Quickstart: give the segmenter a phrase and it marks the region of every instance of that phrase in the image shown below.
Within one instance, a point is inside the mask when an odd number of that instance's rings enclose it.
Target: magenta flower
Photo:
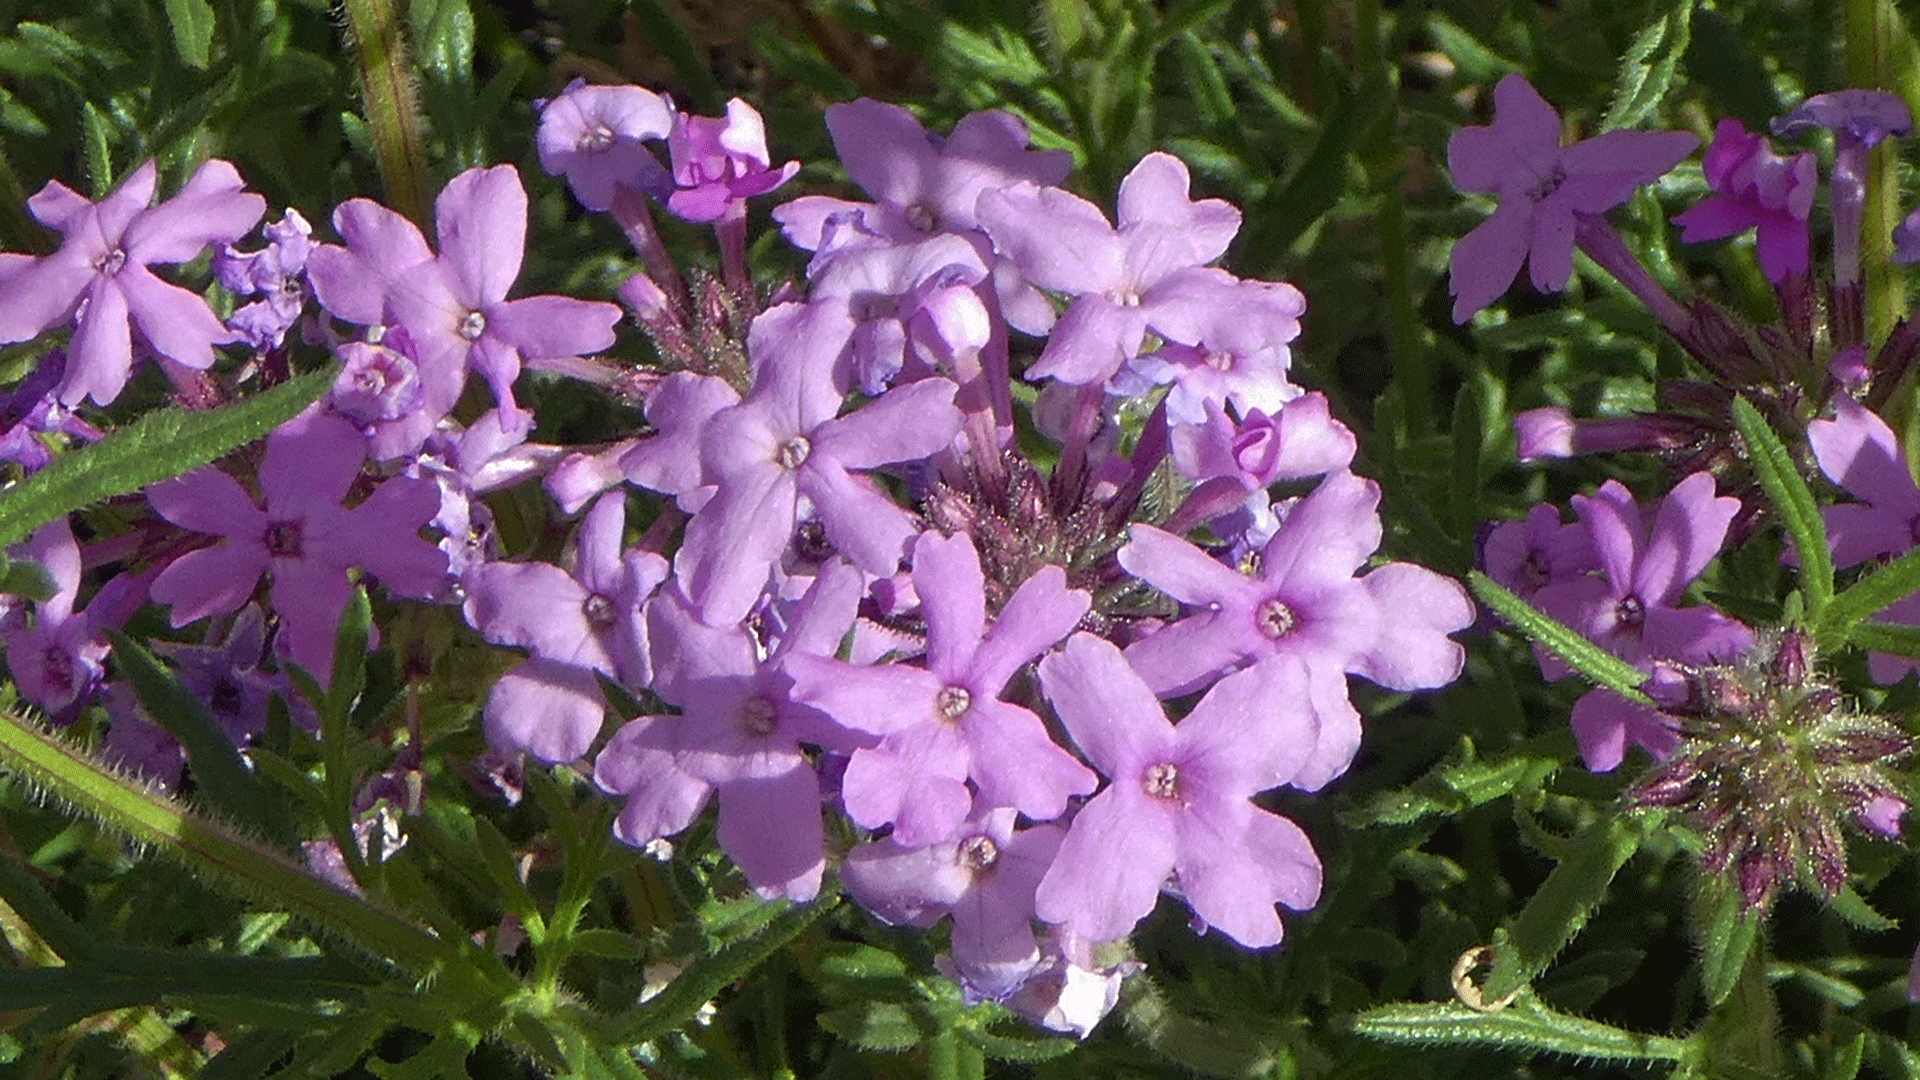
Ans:
[[[1580,579],[1600,568],[1588,531],[1581,524],[1564,524],[1559,509],[1548,502],[1535,505],[1523,521],[1506,521],[1494,526],[1486,535],[1481,557],[1488,577],[1526,599],[1549,585]]]
[[[1076,816],[1035,897],[1037,915],[1097,942],[1123,938],[1152,908],[1169,875],[1196,915],[1242,945],[1257,948],[1278,944],[1283,934],[1275,903],[1302,911],[1318,900],[1322,868],[1307,836],[1292,822],[1254,806],[1252,795],[1295,778],[1314,739],[1305,668],[1292,660],[1263,664],[1220,681],[1177,726],[1168,721],[1153,693],[1109,642],[1082,632],[1040,664],[1041,687],[1076,744],[1110,782]]]
[[[1502,296],[1526,262],[1535,288],[1548,292],[1561,290],[1571,277],[1576,223],[1582,215],[1598,215],[1626,201],[1636,189],[1657,179],[1693,151],[1699,141],[1689,133],[1613,131],[1563,148],[1559,116],[1522,76],[1510,73],[1495,87],[1495,118],[1491,126],[1461,128],[1453,134],[1448,147],[1449,168],[1460,191],[1496,193],[1501,201],[1493,216],[1455,243],[1450,262],[1455,321],[1461,323]]]
[[[1574,496],[1573,505],[1592,542],[1603,573],[1547,585],[1534,595],[1535,604],[1631,664],[1655,660],[1697,662],[1734,657],[1752,645],[1751,630],[1709,606],[1676,607],[1687,587],[1717,555],[1740,504],[1736,498],[1716,496],[1713,477],[1703,471],[1680,481],[1659,505],[1650,524],[1626,488],[1615,481],[1606,482],[1593,496]],[[1542,657],[1542,668],[1552,679],[1569,673],[1557,659]]]
[[[1806,100],[1799,108],[1773,122],[1774,135],[1793,137],[1821,127],[1834,132],[1835,154],[1829,185],[1834,247],[1834,287],[1845,292],[1858,285],[1860,277],[1860,251],[1871,150],[1886,138],[1907,136],[1914,126],[1911,110],[1900,97],[1884,91],[1852,89],[1817,95]],[[1854,345],[1860,329],[1850,311],[1838,336],[1840,346]]]
[[[698,117],[676,112],[668,141],[675,183],[679,188],[666,198],[671,212],[689,221],[706,222],[744,213],[743,200],[777,189],[798,171],[799,163],[791,161],[776,169],[771,166],[763,118],[753,107],[737,97],[729,101],[725,119]]]
[[[1689,243],[1716,240],[1757,228],[1757,254],[1764,272],[1777,285],[1791,276],[1806,273],[1810,266],[1810,236],[1808,223],[1818,184],[1816,155],[1806,151],[1789,159],[1773,152],[1764,136],[1749,132],[1737,119],[1721,119],[1704,161],[1705,176],[1715,193],[1672,220],[1683,229],[1682,240]]]
[[[892,823],[899,843],[912,848],[947,838],[976,804],[966,781],[976,784],[981,807],[1011,807],[1037,821],[1059,817],[1071,796],[1091,793],[1095,777],[1051,740],[1041,719],[1025,708],[999,700],[1009,681],[1028,663],[1071,631],[1091,605],[1086,593],[1067,589],[1062,568],[1050,565],[1022,584],[987,629],[984,579],[974,544],[964,533],[948,539],[928,531],[915,541],[913,581],[928,628],[926,669],[895,663],[859,666],[822,658],[794,657],[795,696],[853,729],[886,733],[879,746],[854,751],[843,782],[843,796],[850,818],[869,829]]]
[[[204,617],[236,610],[249,599],[263,575],[271,575],[271,604],[283,622],[278,644],[283,654],[325,681],[330,679],[336,629],[351,593],[350,569],[361,568],[399,596],[427,597],[437,591],[445,576],[447,557],[417,532],[437,514],[441,502],[434,484],[403,477],[387,480],[351,510],[340,505],[366,462],[366,441],[351,425],[332,415],[311,410],[269,436],[259,478],[264,508],[227,474],[208,467],[148,488],[148,500],[158,514],[182,528],[221,537],[218,544],[189,552],[172,561],[153,582],[152,599],[172,607],[172,625],[181,626]]]
[[[565,175],[578,201],[589,210],[606,211],[611,207],[617,187],[662,195],[673,186],[665,170],[644,143],[666,139],[673,128],[674,115],[669,103],[659,95],[637,86],[591,86],[577,78],[558,96],[542,103],[536,143],[542,167],[550,175]]]
[[[1181,538],[1147,525],[1133,525],[1119,559],[1123,567],[1185,605],[1192,614],[1127,647],[1127,659],[1150,687],[1166,698],[1194,691],[1229,671],[1283,657],[1301,662],[1315,728],[1312,751],[1293,779],[1298,786],[1315,789],[1343,771],[1360,745],[1360,720],[1347,697],[1346,674],[1353,673],[1394,689],[1432,688],[1448,683],[1462,670],[1464,651],[1446,636],[1471,624],[1475,610],[1458,583],[1410,563],[1391,563],[1355,577],[1381,542],[1377,485],[1348,473],[1334,473],[1292,509],[1246,573],[1223,564]]]
[[[1245,317],[1233,307],[1240,283],[1223,271],[1205,266],[1223,254],[1242,223],[1239,211],[1222,200],[1191,201],[1187,165],[1171,155],[1156,153],[1144,157],[1122,182],[1117,203],[1118,229],[1093,204],[1062,190],[1025,184],[1006,190],[987,190],[980,197],[977,214],[995,243],[1033,284],[1077,298],[1055,327],[1029,376],[1080,384],[1103,382],[1138,353],[1148,331],[1182,344],[1196,344],[1222,322]],[[1285,341],[1296,331],[1299,311],[1283,306],[1270,317],[1272,340]]]
[[[264,215],[265,199],[248,192],[231,163],[213,159],[202,164],[175,197],[151,207],[158,174],[151,160],[138,168],[102,201],[94,204],[57,182],[49,182],[27,205],[37,219],[65,236],[59,251],[0,276],[0,342],[26,341],[78,313],[59,399],[69,405],[88,397],[103,406],[115,400],[131,373],[133,331],[151,352],[189,368],[206,369],[214,360],[213,346],[233,338],[199,295],[159,279],[148,266],[189,262],[212,244],[238,240]]]

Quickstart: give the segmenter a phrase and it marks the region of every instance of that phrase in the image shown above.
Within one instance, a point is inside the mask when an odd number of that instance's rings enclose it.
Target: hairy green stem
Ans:
[[[327,929],[404,969],[421,974],[434,968],[451,954],[447,947],[403,918],[333,886],[284,855],[216,823],[199,818],[168,798],[141,789],[17,716],[0,711],[0,758],[10,770],[73,808],[141,844],[165,850],[192,866]]]
[[[1871,346],[1884,341],[1903,305],[1901,276],[1891,271],[1892,230],[1899,218],[1899,177],[1893,145],[1884,143],[1871,154],[1860,248],[1864,291],[1863,301],[1866,338]],[[1895,14],[1887,0],[1844,0],[1848,86],[1897,91],[1889,57],[1889,39]]]
[[[395,0],[343,0],[347,32],[353,44],[364,105],[377,163],[390,205],[419,224],[429,220],[424,124],[417,97],[414,67],[403,36],[402,17]]]

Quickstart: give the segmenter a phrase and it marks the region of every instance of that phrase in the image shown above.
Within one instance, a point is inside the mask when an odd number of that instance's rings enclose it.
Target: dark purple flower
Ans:
[[[1737,119],[1721,119],[1704,161],[1705,176],[1715,193],[1672,220],[1683,229],[1682,241],[1692,243],[1724,238],[1757,228],[1757,252],[1763,271],[1777,285],[1791,276],[1806,273],[1810,266],[1810,237],[1808,223],[1817,188],[1817,161],[1810,151],[1788,158],[1774,153],[1763,136],[1749,132]]]
[[[417,533],[440,508],[434,485],[405,477],[387,480],[351,510],[340,505],[366,462],[366,440],[341,418],[311,410],[269,436],[259,476],[263,507],[231,476],[209,467],[148,488],[148,500],[162,517],[183,528],[220,537],[222,542],[175,558],[153,581],[152,599],[172,607],[173,626],[238,609],[251,596],[263,575],[272,575],[271,605],[283,622],[278,644],[285,655],[325,681],[331,676],[336,629],[351,592],[350,568],[361,568],[399,595],[429,597],[442,585],[447,557]]]
[[[1520,74],[1509,74],[1495,87],[1495,118],[1491,126],[1462,128],[1453,134],[1448,147],[1449,168],[1460,191],[1497,193],[1501,203],[1493,216],[1455,243],[1449,263],[1455,322],[1462,322],[1503,295],[1526,262],[1535,288],[1548,292],[1561,290],[1572,275],[1576,220],[1583,215],[1598,215],[1626,201],[1638,188],[1657,179],[1693,151],[1699,141],[1689,133],[1614,131],[1563,148],[1559,116]]]

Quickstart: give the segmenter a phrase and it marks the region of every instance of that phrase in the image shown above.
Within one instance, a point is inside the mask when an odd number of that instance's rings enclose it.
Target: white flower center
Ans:
[[[1179,766],[1173,763],[1159,763],[1148,766],[1142,776],[1142,786],[1146,793],[1156,798],[1172,801],[1179,799]]]
[[[811,444],[805,436],[796,435],[782,443],[776,450],[774,457],[775,462],[785,469],[796,469],[808,459],[811,453]]]
[[[949,721],[957,720],[970,708],[971,700],[969,691],[960,686],[948,686],[941,689],[936,698],[936,711],[941,719]]]
[[[488,324],[487,319],[484,313],[476,310],[468,312],[466,316],[462,319],[457,329],[460,336],[469,341],[476,341],[486,332]]]

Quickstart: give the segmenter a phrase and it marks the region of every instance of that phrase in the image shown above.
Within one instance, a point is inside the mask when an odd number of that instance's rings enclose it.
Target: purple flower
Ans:
[[[1505,521],[1491,528],[1483,544],[1483,563],[1489,578],[1526,599],[1548,585],[1580,579],[1600,567],[1588,530],[1580,524],[1564,524],[1558,508],[1546,502],[1532,507],[1524,521]]]
[[[955,967],[971,995],[996,1000],[1014,991],[1043,958],[1032,927],[1034,891],[1052,863],[1065,832],[1058,826],[1040,824],[1015,833],[1016,812],[1010,808],[977,810],[948,836],[921,848],[908,846],[897,834],[850,850],[841,873],[850,894],[865,908],[889,923],[929,927],[944,915],[952,914]]]
[[[1355,577],[1381,542],[1377,486],[1350,473],[1334,473],[1287,514],[1281,526],[1244,573],[1220,563],[1185,540],[1151,526],[1134,525],[1118,558],[1124,568],[1184,604],[1192,613],[1128,647],[1127,659],[1156,693],[1169,697],[1199,689],[1224,673],[1279,657],[1300,661],[1317,734],[1311,754],[1293,780],[1310,791],[1342,772],[1360,744],[1359,718],[1347,698],[1347,672],[1396,689],[1432,688],[1449,683],[1461,670],[1465,653],[1446,635],[1470,625],[1475,610],[1458,584],[1413,564],[1391,563]]]
[[[1315,391],[1292,399],[1270,414],[1254,408],[1237,424],[1216,404],[1209,401],[1204,423],[1175,425],[1170,433],[1172,458],[1183,476],[1203,483],[1217,478],[1230,478],[1250,493],[1261,492],[1274,483],[1345,470],[1350,465],[1357,445],[1352,432],[1332,418],[1326,396]]]
[[[849,329],[845,311],[833,305],[778,306],[756,318],[747,346],[756,366],[756,385],[745,400],[714,415],[700,438],[703,479],[717,489],[688,525],[674,565],[682,587],[711,625],[739,622],[761,596],[772,568],[789,546],[804,500],[811,505],[832,545],[859,566],[875,574],[891,574],[915,530],[910,516],[879,490],[853,473],[889,463],[918,460],[947,447],[961,426],[961,414],[951,405],[956,386],[946,379],[929,379],[894,389],[844,416],[837,416],[842,399],[832,382],[832,367]]]
[[[984,281],[988,271],[978,252],[966,240],[952,236],[938,236],[911,243],[871,247],[853,247],[822,253],[808,272],[811,280],[810,301],[844,304],[856,325],[838,384],[874,396],[896,381],[911,357],[919,360],[915,374],[930,374],[933,365],[927,358],[918,358],[910,327],[930,295],[953,289],[968,290]]]
[[[86,611],[76,611],[82,568],[81,551],[64,517],[39,528],[15,554],[45,568],[55,588],[54,595],[35,604],[32,626],[8,630],[0,638],[4,645],[7,665],[22,698],[64,721],[72,720],[72,708],[86,699],[98,685],[104,673],[103,662],[108,652],[100,620]],[[92,608],[106,608],[97,596]]]
[[[1462,128],[1454,133],[1448,147],[1449,168],[1460,191],[1497,193],[1501,203],[1493,216],[1455,243],[1450,262],[1455,321],[1461,323],[1502,296],[1526,262],[1536,289],[1559,291],[1571,277],[1576,223],[1581,215],[1598,215],[1626,201],[1636,189],[1657,179],[1693,151],[1699,141],[1689,133],[1614,131],[1562,148],[1559,116],[1521,75],[1509,74],[1495,87],[1495,118],[1491,126]]]
[[[777,169],[771,166],[763,118],[752,106],[737,98],[729,101],[725,119],[698,117],[676,112],[668,140],[674,181],[678,188],[667,199],[668,209],[685,220],[707,222],[744,213],[743,200],[779,188],[799,170],[798,162],[789,162]]]
[[[259,251],[241,253],[227,243],[217,247],[211,266],[222,286],[239,296],[264,295],[264,299],[241,308],[228,319],[228,327],[258,351],[277,348],[304,311],[310,292],[305,279],[306,260],[312,249],[310,224],[296,211],[288,207],[280,221],[263,227],[269,244]]]
[[[1883,420],[1844,394],[1834,398],[1835,418],[1815,421],[1808,425],[1808,441],[1825,476],[1862,502],[1837,504],[1821,508],[1835,565],[1845,568],[1881,555],[1905,554],[1920,540],[1920,492],[1898,439]],[[1920,664],[1885,653],[1870,654],[1870,669],[1877,682],[1893,683]],[[1880,620],[1903,624],[1920,624],[1920,593],[1896,602],[1879,613]]]
[[[1852,89],[1813,96],[1790,114],[1774,119],[1773,133],[1788,138],[1822,127],[1834,131],[1835,155],[1830,181],[1830,200],[1833,225],[1835,290],[1847,291],[1859,285],[1861,243],[1871,149],[1889,137],[1904,137],[1912,131],[1912,114],[1905,102],[1895,95],[1880,91]],[[1855,345],[1861,328],[1850,310],[1836,336],[1839,346]]]
[[[1177,726],[1168,721],[1154,695],[1112,644],[1082,632],[1039,665],[1042,689],[1075,742],[1110,782],[1077,815],[1036,895],[1036,914],[1097,942],[1124,937],[1151,909],[1169,876],[1197,915],[1245,947],[1277,945],[1283,934],[1275,903],[1300,911],[1317,902],[1321,884],[1321,866],[1306,835],[1294,824],[1251,803],[1254,794],[1290,780],[1306,762],[1313,735],[1305,669],[1291,660],[1263,664],[1220,681]]]
[[[508,301],[506,297],[520,271],[525,239],[527,199],[517,171],[509,164],[487,169],[470,169],[451,180],[436,201],[436,225],[441,255],[390,279],[387,301],[398,322],[410,332],[423,365],[475,371],[487,380],[504,414],[520,415],[511,387],[525,360],[539,368],[611,347],[621,310],[613,304],[546,295]]]
[[[1118,196],[1116,230],[1096,206],[1062,190],[1024,184],[1006,191],[988,190],[979,197],[978,216],[997,246],[1034,285],[1075,296],[1028,375],[1076,384],[1101,383],[1137,354],[1148,330],[1182,344],[1196,344],[1223,323],[1243,316],[1232,307],[1240,284],[1223,271],[1204,267],[1223,254],[1240,227],[1240,211],[1220,200],[1191,201],[1187,166],[1169,154],[1148,154],[1123,180]],[[1296,332],[1298,311],[1271,315],[1270,337],[1282,342]]]
[[[1817,188],[1817,161],[1811,151],[1787,158],[1774,153],[1763,136],[1749,132],[1737,119],[1721,119],[1704,161],[1705,176],[1715,193],[1672,220],[1683,229],[1682,240],[1689,243],[1720,239],[1756,228],[1758,259],[1769,280],[1779,285],[1792,275],[1805,274],[1810,266],[1810,237],[1808,223]]]
[[[526,648],[546,665],[509,673],[488,703],[484,719],[490,744],[503,752],[526,749],[547,762],[570,761],[583,755],[600,727],[599,693],[591,672],[600,672],[627,686],[642,687],[653,681],[643,605],[668,574],[663,557],[637,549],[622,550],[625,515],[625,496],[618,491],[599,497],[581,524],[572,572],[544,562],[493,562],[477,567],[465,576],[467,621],[492,643]],[[527,698],[550,684],[571,700],[539,710],[528,710]],[[588,723],[561,725],[540,723],[557,712],[568,717],[591,716]],[[577,670],[577,677],[554,671],[550,664]],[[590,711],[576,704],[582,695],[592,699]]]
[[[591,86],[576,78],[559,96],[540,104],[540,122],[536,142],[542,167],[550,175],[565,174],[578,201],[590,210],[605,211],[611,207],[616,189],[621,186],[663,196],[673,183],[645,143],[665,139],[673,128],[674,115],[669,103],[659,95],[636,86]]]
[[[1680,481],[1659,505],[1649,525],[1627,488],[1610,480],[1592,496],[1574,496],[1573,503],[1602,569],[1602,574],[1552,583],[1534,593],[1533,602],[1618,657],[1635,664],[1657,660],[1698,662],[1735,656],[1752,646],[1752,634],[1745,626],[1709,606],[1676,607],[1686,588],[1716,556],[1740,504],[1737,498],[1716,496],[1713,476],[1702,471]],[[1571,673],[1560,661],[1542,653],[1541,667],[1551,679]]]
[[[311,410],[269,435],[259,476],[264,508],[229,475],[209,467],[148,488],[148,499],[157,513],[181,528],[221,537],[220,543],[188,552],[172,561],[153,582],[152,599],[170,606],[173,626],[238,609],[250,597],[263,575],[272,575],[271,604],[282,621],[281,652],[325,681],[330,679],[336,629],[351,592],[349,570],[358,566],[401,596],[432,596],[444,579],[447,557],[417,533],[439,511],[439,494],[433,484],[404,477],[387,480],[351,510],[339,505],[361,473],[366,455],[365,439],[341,418]]]
[[[1165,401],[1169,418],[1179,424],[1203,423],[1209,406],[1231,403],[1242,416],[1257,409],[1270,415],[1302,393],[1286,376],[1292,355],[1286,344],[1297,335],[1305,304],[1303,295],[1290,284],[1243,281],[1214,299],[1228,316],[1203,325],[1199,340],[1192,344],[1170,343],[1153,352],[1128,360],[1128,372],[1116,377],[1116,389],[1133,390],[1121,382],[1129,373],[1152,384],[1172,384]]]
[[[792,242],[810,251],[820,248],[828,219],[851,210],[861,212],[866,226],[892,242],[907,242],[940,232],[964,232],[977,227],[976,204],[982,191],[1003,189],[1024,181],[1043,186],[1060,184],[1071,170],[1071,156],[1064,151],[1029,151],[1029,133],[1023,120],[999,110],[971,113],[959,121],[946,139],[928,131],[904,107],[862,99],[828,107],[825,118],[837,151],[851,179],[877,201],[873,204],[853,203],[822,196],[807,196],[776,208],[774,215]]]
[[[941,840],[959,826],[975,803],[966,781],[974,781],[982,807],[1011,807],[1037,821],[1060,816],[1070,796],[1091,793],[1095,777],[1050,739],[1043,722],[1029,710],[998,699],[1021,668],[1071,631],[1090,607],[1087,594],[1066,588],[1064,570],[1050,565],[1020,586],[987,629],[983,575],[974,544],[965,534],[946,539],[929,531],[915,542],[913,581],[928,628],[926,669],[895,663],[859,666],[821,658],[794,657],[795,697],[817,707],[849,728],[887,733],[879,746],[854,751],[842,787],[848,815],[868,829],[892,823],[900,844],[915,847]]]
[[[57,348],[50,351],[28,375],[10,391],[0,396],[0,460],[19,464],[24,472],[35,472],[52,463],[53,455],[44,436],[58,434],[86,442],[98,441],[105,434],[77,415],[71,407],[61,402],[55,391],[66,377],[67,351]]]
[[[817,710],[792,702],[783,663],[790,654],[831,654],[851,624],[863,588],[862,574],[835,560],[818,575],[778,646],[762,661],[754,637],[736,626],[718,630],[702,623],[669,593],[649,607],[658,694],[681,707],[680,714],[644,716],[624,724],[594,762],[594,781],[608,794],[629,796],[613,830],[621,841],[637,847],[686,829],[714,794],[719,800],[718,842],[762,895],[806,900],[817,894],[825,865],[820,783],[801,743],[846,754],[869,739],[838,725]]]
[[[151,160],[134,171],[106,198],[95,204],[53,181],[28,201],[37,220],[64,234],[60,250],[0,277],[0,342],[26,341],[73,316],[76,320],[66,377],[57,393],[67,405],[89,397],[103,406],[116,398],[131,372],[133,330],[151,352],[189,368],[206,369],[214,361],[213,345],[233,338],[199,295],[156,278],[147,267],[191,261],[211,244],[238,240],[264,215],[265,199],[247,192],[232,164],[214,159],[202,164],[175,197],[151,207],[158,175]]]

